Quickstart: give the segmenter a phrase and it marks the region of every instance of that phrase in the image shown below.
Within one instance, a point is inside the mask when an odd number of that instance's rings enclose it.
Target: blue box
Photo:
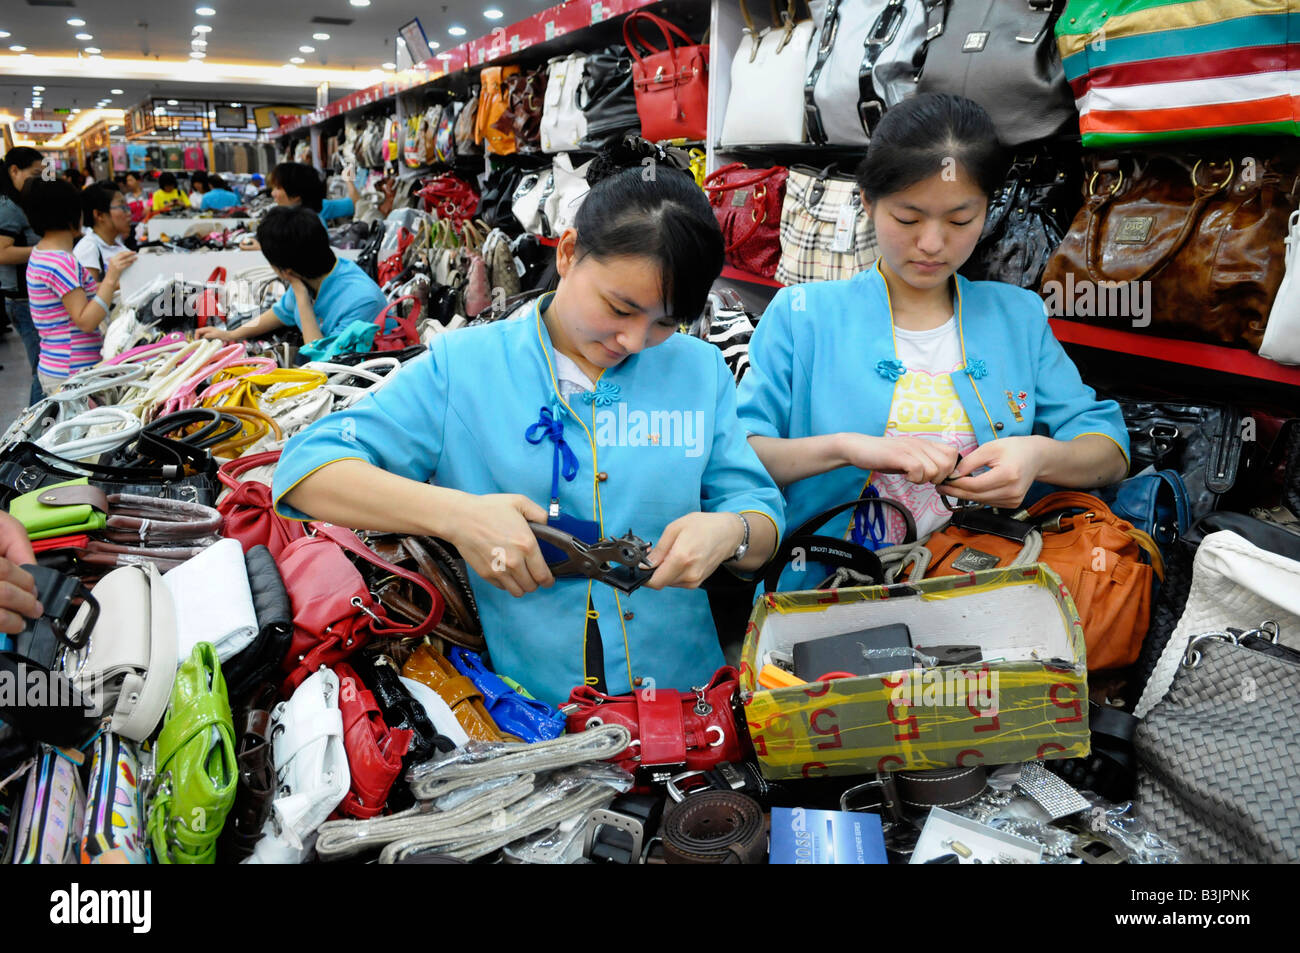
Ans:
[[[796,808],[773,808],[771,812],[770,864],[887,864],[880,816],[868,813],[818,810]]]

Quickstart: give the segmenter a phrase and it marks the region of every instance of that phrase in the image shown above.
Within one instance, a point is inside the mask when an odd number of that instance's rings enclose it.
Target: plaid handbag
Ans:
[[[874,227],[862,206],[857,184],[851,177],[831,175],[829,169],[818,171],[801,165],[789,170],[780,221],[781,253],[775,276],[776,280],[787,285],[814,281],[847,279],[869,267],[878,256]]]

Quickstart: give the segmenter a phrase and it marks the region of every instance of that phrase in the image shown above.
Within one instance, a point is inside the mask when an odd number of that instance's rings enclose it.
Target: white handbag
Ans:
[[[572,156],[566,152],[555,157],[552,173],[552,185],[544,200],[545,223],[549,226],[551,237],[559,237],[565,230],[573,227],[578,211],[590,188],[586,178],[587,171],[594,160],[590,160],[575,169],[572,165]]]
[[[174,600],[153,563],[143,566],[125,566],[112,570],[97,583],[93,592],[100,613],[88,638],[80,648],[66,650],[62,660],[63,674],[84,694],[97,699],[105,713],[112,712],[111,730],[134,741],[145,741],[160,723],[170,698],[178,664],[178,638]],[[89,603],[79,611],[73,630],[87,621],[92,608]]]
[[[582,86],[583,73],[586,60],[585,54],[576,53],[566,57],[553,59],[548,64],[548,77],[540,128],[541,150],[547,153],[563,152],[577,149],[587,134],[587,118],[578,105],[577,98]]]
[[[512,212],[526,232],[550,237],[551,233],[545,220],[544,203],[547,195],[554,185],[554,173],[552,168],[529,173],[522,178],[512,197]]]
[[[889,0],[811,0],[809,7],[818,26],[808,52],[805,94],[808,139],[818,144],[866,145],[870,139],[863,116],[858,107],[861,94],[859,76],[864,61],[869,62],[866,40]]]
[[[1291,213],[1289,220],[1289,231],[1285,241],[1285,273],[1271,308],[1259,353],[1264,357],[1284,364],[1300,364],[1300,273],[1300,209]]]
[[[782,15],[783,25],[758,31],[742,0],[741,9],[747,24],[731,66],[730,78],[731,86],[723,121],[720,141],[723,146],[764,143],[802,143],[805,138],[805,107],[803,90],[807,57],[815,26],[812,19],[795,22],[795,3],[790,0],[788,8]]]
[[[303,681],[287,702],[281,702],[272,710],[270,730],[277,781],[277,797],[253,854],[242,862],[248,864],[300,864],[310,849],[309,839],[343,800],[351,783],[343,736],[343,726],[339,703],[339,681],[333,670],[323,667]]]

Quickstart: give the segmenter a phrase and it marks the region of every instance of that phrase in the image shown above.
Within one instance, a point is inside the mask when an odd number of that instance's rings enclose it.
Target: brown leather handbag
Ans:
[[[446,702],[471,740],[484,741],[516,741],[517,739],[500,731],[486,709],[481,691],[469,678],[459,673],[447,659],[430,646],[426,644],[418,646],[403,666],[401,674],[430,688]]]
[[[1263,155],[1207,155],[1156,153],[1089,157],[1085,177],[1085,202],[1044,271],[1042,289],[1050,314],[1128,330],[1147,328],[1157,335],[1259,348],[1270,309],[1284,273],[1283,247],[1289,215],[1297,203],[1297,159]]]
[[[474,140],[482,144],[487,153],[499,155],[509,155],[517,152],[513,131],[502,131],[496,124],[508,108],[509,104],[507,84],[513,76],[520,73],[520,67],[513,65],[502,67],[488,67],[483,69],[480,75],[481,86],[478,103],[478,109]]]
[[[1084,630],[1089,671],[1113,669],[1135,662],[1149,627],[1153,574],[1163,579],[1163,558],[1150,536],[1112,513],[1104,502],[1088,493],[1067,491],[1050,494],[1029,508],[1027,524],[1039,528],[1043,547],[1037,560],[1056,572],[1074,600]],[[951,524],[929,535],[924,544],[932,556],[925,577],[956,575],[982,569],[1009,567],[1025,547],[1025,541]],[[960,524],[964,515],[959,511],[953,521]]]
[[[537,153],[540,149],[540,128],[547,81],[547,70],[542,68],[506,77],[504,81],[507,107],[495,123],[496,129],[514,137],[517,153]]]

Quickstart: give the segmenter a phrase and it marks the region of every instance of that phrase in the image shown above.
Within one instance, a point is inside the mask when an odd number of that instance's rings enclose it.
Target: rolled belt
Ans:
[[[972,802],[982,794],[986,787],[986,770],[983,765],[923,771],[899,771],[894,773],[893,777],[899,799],[909,808],[928,808],[933,807],[952,808]]]
[[[763,811],[756,801],[747,796],[727,791],[709,791],[690,796],[681,803],[671,805],[665,816],[661,829],[665,860],[668,864],[761,864],[767,861],[767,839]]]

